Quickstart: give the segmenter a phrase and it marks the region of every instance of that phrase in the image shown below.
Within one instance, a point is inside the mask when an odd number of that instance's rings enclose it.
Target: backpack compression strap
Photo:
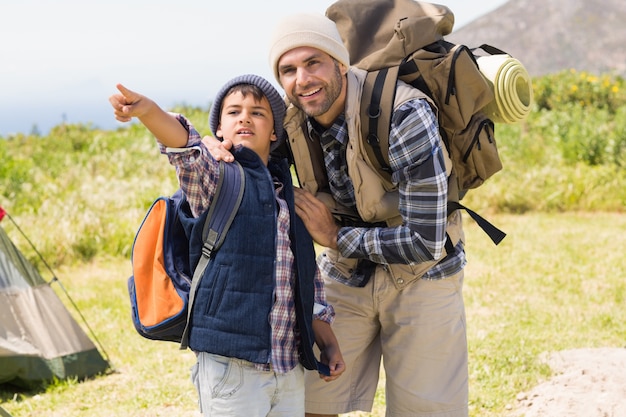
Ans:
[[[243,197],[245,182],[243,168],[238,162],[226,163],[220,160],[220,173],[216,191],[210,206],[203,229],[204,242],[202,250],[202,255],[194,271],[189,295],[187,324],[182,335],[180,349],[184,350],[188,347],[189,325],[196,292],[203,274],[211,258],[213,251],[219,248],[225,239],[228,230],[236,214]],[[232,188],[224,188],[223,183],[232,184]]]
[[[452,213],[455,210],[465,210],[470,216],[485,232],[491,239],[496,246],[506,237],[506,233],[499,229],[491,223],[478,214],[472,210],[466,207],[459,202],[453,201],[448,201],[448,214]]]

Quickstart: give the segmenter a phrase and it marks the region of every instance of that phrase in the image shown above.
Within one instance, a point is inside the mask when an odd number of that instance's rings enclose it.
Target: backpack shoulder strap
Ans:
[[[364,148],[370,161],[378,172],[389,180],[391,179],[391,170],[388,157],[389,141],[389,132],[391,125],[391,117],[395,95],[399,67],[396,66],[368,72],[363,87],[361,102],[361,116],[362,138],[365,142]]]
[[[194,271],[189,295],[187,323],[182,335],[180,349],[184,350],[188,347],[189,325],[196,291],[202,276],[211,258],[213,251],[219,248],[225,239],[228,230],[236,214],[243,197],[245,182],[243,168],[238,162],[226,163],[220,160],[220,172],[216,192],[210,205],[203,229],[204,242],[201,257]],[[224,183],[232,184],[232,188],[223,187]]]
[[[218,181],[216,193],[213,199],[203,230],[204,241],[203,252],[203,257],[210,258],[212,251],[220,247],[233,220],[243,197],[244,181],[243,167],[238,162],[226,163],[220,160],[220,176]],[[234,185],[225,192],[223,186],[224,182]]]

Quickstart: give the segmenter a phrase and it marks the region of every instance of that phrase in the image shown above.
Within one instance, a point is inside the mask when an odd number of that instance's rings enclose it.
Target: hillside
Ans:
[[[599,0],[595,1],[571,0],[511,0],[495,10],[454,31],[445,39],[473,47],[486,43],[504,50],[521,61],[531,76],[540,76],[568,69],[574,69],[598,74],[610,72],[626,77],[626,48],[623,43],[626,38],[626,3],[622,0]]]

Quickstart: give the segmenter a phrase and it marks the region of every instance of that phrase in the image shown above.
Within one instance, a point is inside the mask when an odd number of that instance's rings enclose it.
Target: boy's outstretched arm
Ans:
[[[320,378],[324,379],[327,382],[337,379],[345,370],[346,366],[341,353],[338,342],[330,324],[322,320],[313,319],[313,329],[315,336],[315,341],[321,352],[320,357],[321,362],[327,364],[330,369],[330,376],[327,376],[320,374]]]
[[[167,147],[180,148],[186,146],[188,138],[188,132],[173,115],[163,110],[152,100],[140,94],[128,89],[121,84],[117,84],[118,94],[114,94],[110,96],[109,101],[113,107],[116,120],[123,122],[128,122],[134,117],[138,118],[141,122],[156,138],[161,143]]]

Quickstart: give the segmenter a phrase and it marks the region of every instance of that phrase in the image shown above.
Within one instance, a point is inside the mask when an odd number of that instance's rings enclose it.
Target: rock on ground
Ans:
[[[626,417],[626,348],[597,348],[595,349],[579,349],[556,352],[545,355],[544,360],[551,367],[555,374],[551,379],[540,384],[527,393],[520,393],[517,397],[517,403],[508,416],[517,417]]]

